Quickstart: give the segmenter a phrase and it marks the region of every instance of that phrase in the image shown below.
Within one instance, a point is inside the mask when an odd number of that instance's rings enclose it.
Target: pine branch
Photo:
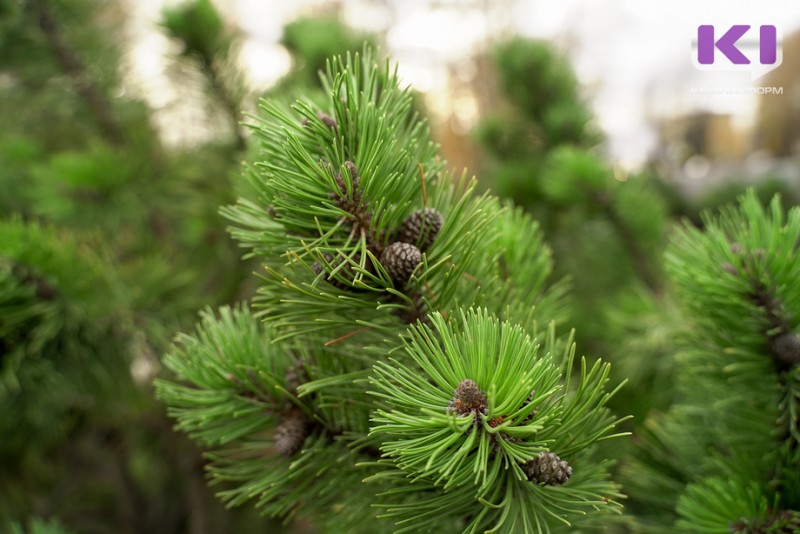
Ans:
[[[773,294],[766,284],[756,279],[751,278],[747,279],[751,286],[751,292],[750,297],[755,305],[762,309],[768,325],[764,335],[768,338],[768,344],[779,369],[784,371],[789,369],[794,365],[800,363],[800,338],[791,331],[791,323],[786,317],[786,310],[782,304]]]
[[[619,490],[607,477],[610,462],[597,459],[594,444],[613,437],[617,420],[603,407],[615,391],[605,391],[609,365],[584,361],[572,379],[574,351],[550,329],[540,342],[531,337],[540,313],[558,310],[563,287],[547,292],[551,258],[535,222],[487,195],[474,196],[474,180],[453,180],[443,169],[423,122],[411,113],[411,95],[398,87],[397,75],[366,50],[363,55],[330,61],[325,83],[329,99],[318,108],[299,102],[289,111],[274,101],[261,104],[265,117],[252,127],[263,152],[247,177],[255,194],[222,211],[235,225],[231,232],[265,267],[254,309],[220,310],[218,318],[205,311],[195,335],[181,335],[164,362],[182,382],[158,380],[157,391],[177,425],[210,450],[212,480],[232,484],[219,495],[233,507],[253,499],[263,512],[289,520],[300,513],[335,531],[467,531],[538,532],[578,524],[589,510],[618,511]],[[377,497],[386,512],[376,519],[370,506]]]
[[[738,206],[724,209],[719,216],[704,215],[705,230],[701,231],[688,225],[675,234],[667,252],[667,270],[681,296],[683,310],[689,324],[682,339],[677,378],[679,398],[656,437],[673,448],[662,452],[675,456],[673,473],[663,469],[649,475],[661,477],[660,485],[648,489],[680,495],[674,508],[679,516],[676,526],[682,532],[768,532],[771,527],[784,528],[782,511],[796,507],[798,447],[796,388],[797,365],[781,359],[779,353],[791,354],[792,336],[783,348],[776,345],[777,341],[796,334],[798,314],[800,268],[795,259],[795,246],[800,236],[800,210],[795,208],[785,214],[777,197],[766,210],[751,191],[740,199]]]
[[[573,513],[590,503],[594,505],[603,498],[586,491],[571,477],[573,468],[561,458],[575,459],[576,470],[583,452],[595,441],[615,436],[610,434],[617,422],[601,408],[614,392],[604,394],[603,387],[607,380],[608,366],[598,363],[588,371],[583,360],[579,383],[573,391],[570,380],[574,346],[566,351],[561,363],[554,358],[553,346],[541,348],[518,327],[498,323],[483,311],[469,310],[455,323],[448,324],[439,313],[431,316],[435,331],[421,325],[411,331],[411,342],[404,348],[412,359],[405,364],[397,357],[387,362],[376,362],[372,393],[382,404],[374,416],[371,435],[387,435],[382,450],[395,468],[448,493],[467,485],[478,501],[499,501],[498,488],[510,488],[499,506],[483,512],[481,521],[506,529],[506,507],[517,506],[531,491],[539,495],[527,511],[547,524],[554,509],[542,504],[552,499],[564,499],[559,509]],[[564,486],[558,497],[544,493],[543,485]],[[570,513],[560,513],[553,516],[569,525]],[[613,495],[611,485],[604,490]]]

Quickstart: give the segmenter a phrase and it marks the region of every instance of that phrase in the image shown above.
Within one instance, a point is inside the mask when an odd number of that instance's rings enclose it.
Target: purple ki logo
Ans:
[[[776,25],[766,24],[757,26],[744,24],[728,26],[704,24],[697,27],[695,39],[693,39],[692,61],[696,69],[702,70],[737,71],[750,71],[752,81],[761,77],[781,65],[783,60],[782,47],[782,38]]]

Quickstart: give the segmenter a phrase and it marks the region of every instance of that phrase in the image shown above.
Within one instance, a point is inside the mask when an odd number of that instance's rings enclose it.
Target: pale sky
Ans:
[[[633,166],[651,150],[656,140],[647,127],[646,113],[661,116],[677,115],[696,109],[732,114],[735,124],[745,128],[751,123],[760,97],[770,99],[769,95],[706,94],[691,92],[692,88],[749,87],[751,83],[749,74],[744,72],[712,72],[695,70],[691,60],[691,40],[698,24],[711,24],[726,27],[732,24],[775,24],[787,35],[800,28],[800,2],[789,0],[680,0],[669,2],[648,2],[640,0],[562,0],[558,2],[518,1],[515,19],[518,30],[525,35],[548,37],[558,41],[567,36],[574,45],[572,56],[575,68],[584,84],[593,88],[593,108],[610,139],[612,156]]]
[[[569,54],[602,129],[608,135],[611,158],[626,167],[634,167],[644,161],[656,142],[647,116],[672,116],[699,109],[732,114],[737,125],[745,129],[751,122],[759,99],[771,95],[704,94],[691,88],[743,88],[752,85],[748,72],[712,72],[695,70],[691,58],[691,42],[698,24],[728,26],[732,24],[774,24],[785,36],[800,28],[800,2],[793,0],[680,0],[669,2],[648,2],[641,0],[388,0],[342,0],[345,22],[364,29],[386,30],[386,51],[399,62],[400,76],[420,90],[430,93],[429,100],[447,105],[445,64],[463,62],[493,35],[517,32],[525,36],[549,38]],[[290,58],[278,44],[283,23],[332,2],[313,0],[214,0],[226,17],[242,29],[247,38],[242,55],[255,84],[266,86],[290,68]],[[151,30],[164,3],[177,3],[169,0],[129,0],[134,11],[137,44],[132,57],[133,68],[148,85],[147,91],[158,107],[174,105],[177,93],[158,81],[162,76],[166,39]]]

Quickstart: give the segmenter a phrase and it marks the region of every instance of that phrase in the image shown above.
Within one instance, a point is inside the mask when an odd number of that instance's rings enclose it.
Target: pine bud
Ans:
[[[335,131],[337,131],[337,123],[333,118],[326,114],[322,112],[317,112],[316,115],[324,124]]]
[[[413,272],[422,261],[422,256],[420,250],[414,245],[407,243],[395,242],[386,247],[381,255],[380,262],[395,283],[403,285],[409,280]]]
[[[572,469],[567,462],[551,452],[544,452],[537,457],[527,462],[523,468],[527,475],[529,480],[537,484],[543,483],[549,485],[558,485],[563,484],[572,476]]]
[[[324,124],[336,132],[338,131],[336,121],[330,116],[323,112],[317,112],[316,117]],[[302,126],[308,126],[309,122],[308,118],[304,117],[301,122]]]
[[[233,385],[235,390],[237,394],[245,398],[256,400],[258,399],[258,395],[257,395],[246,386],[240,379],[230,373],[226,378]]]
[[[534,408],[529,414],[520,424],[527,424],[534,419],[538,412],[538,408]],[[535,397],[536,393],[534,389],[528,396],[524,402],[521,407],[523,408],[530,404]]]
[[[771,349],[778,360],[789,365],[796,364],[800,364],[800,337],[791,332],[785,332],[771,339],[770,344]]]
[[[349,160],[345,162],[345,168],[350,172],[352,188],[354,192],[354,198],[357,194],[360,200],[359,188],[360,184],[360,177],[354,163]],[[337,185],[338,191],[337,193],[329,193],[329,198],[334,199],[341,197],[346,197],[347,193],[347,188],[341,173],[337,171],[335,177],[335,181]]]
[[[286,390],[295,395],[298,387],[303,384],[309,381],[309,379],[304,362],[300,359],[296,359],[285,371],[284,376],[285,378]]]
[[[735,266],[728,262],[723,262],[725,263],[720,264],[721,269],[726,272],[732,275],[737,276],[739,275],[738,271]]]
[[[286,414],[281,422],[276,429],[273,438],[274,447],[275,451],[286,456],[291,456],[299,451],[309,433],[309,422],[306,416],[300,411],[295,409]]]
[[[453,397],[450,401],[447,410],[450,413],[455,413],[459,415],[465,416],[471,413],[481,414],[485,415],[488,411],[488,399],[486,395],[473,380],[469,379],[462,380],[454,391]],[[478,421],[476,416],[476,422]]]
[[[422,252],[426,251],[435,240],[443,224],[443,218],[440,212],[433,208],[426,208],[423,210],[418,210],[407,217],[400,226],[397,233],[397,241],[417,245]]]
[[[351,214],[364,223],[368,220],[368,216],[365,211],[365,207],[362,202],[362,193],[360,189],[360,177],[354,163],[350,161],[346,161],[344,165],[351,177],[352,195],[352,199],[348,197],[346,184],[341,173],[337,171],[334,178],[337,187],[337,191],[328,193],[328,197],[336,202],[341,209]]]
[[[47,301],[54,300],[59,295],[58,290],[54,287],[42,276],[32,269],[21,264],[15,263],[12,268],[12,272],[17,279],[22,283],[32,286],[35,291],[35,295],[38,299]]]

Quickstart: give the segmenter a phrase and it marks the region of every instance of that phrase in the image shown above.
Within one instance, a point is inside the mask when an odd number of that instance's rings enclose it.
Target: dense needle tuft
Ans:
[[[313,272],[318,275],[326,272],[325,280],[333,286],[343,290],[356,291],[361,289],[353,286],[357,274],[355,264],[360,263],[361,255],[357,253],[353,260],[354,264],[343,258],[335,259],[331,253],[324,253],[323,256],[326,262],[332,265],[329,273],[321,262],[315,262],[311,267]],[[371,264],[367,263],[365,266],[366,270],[371,270]],[[336,270],[336,275],[333,274],[333,270]]]

